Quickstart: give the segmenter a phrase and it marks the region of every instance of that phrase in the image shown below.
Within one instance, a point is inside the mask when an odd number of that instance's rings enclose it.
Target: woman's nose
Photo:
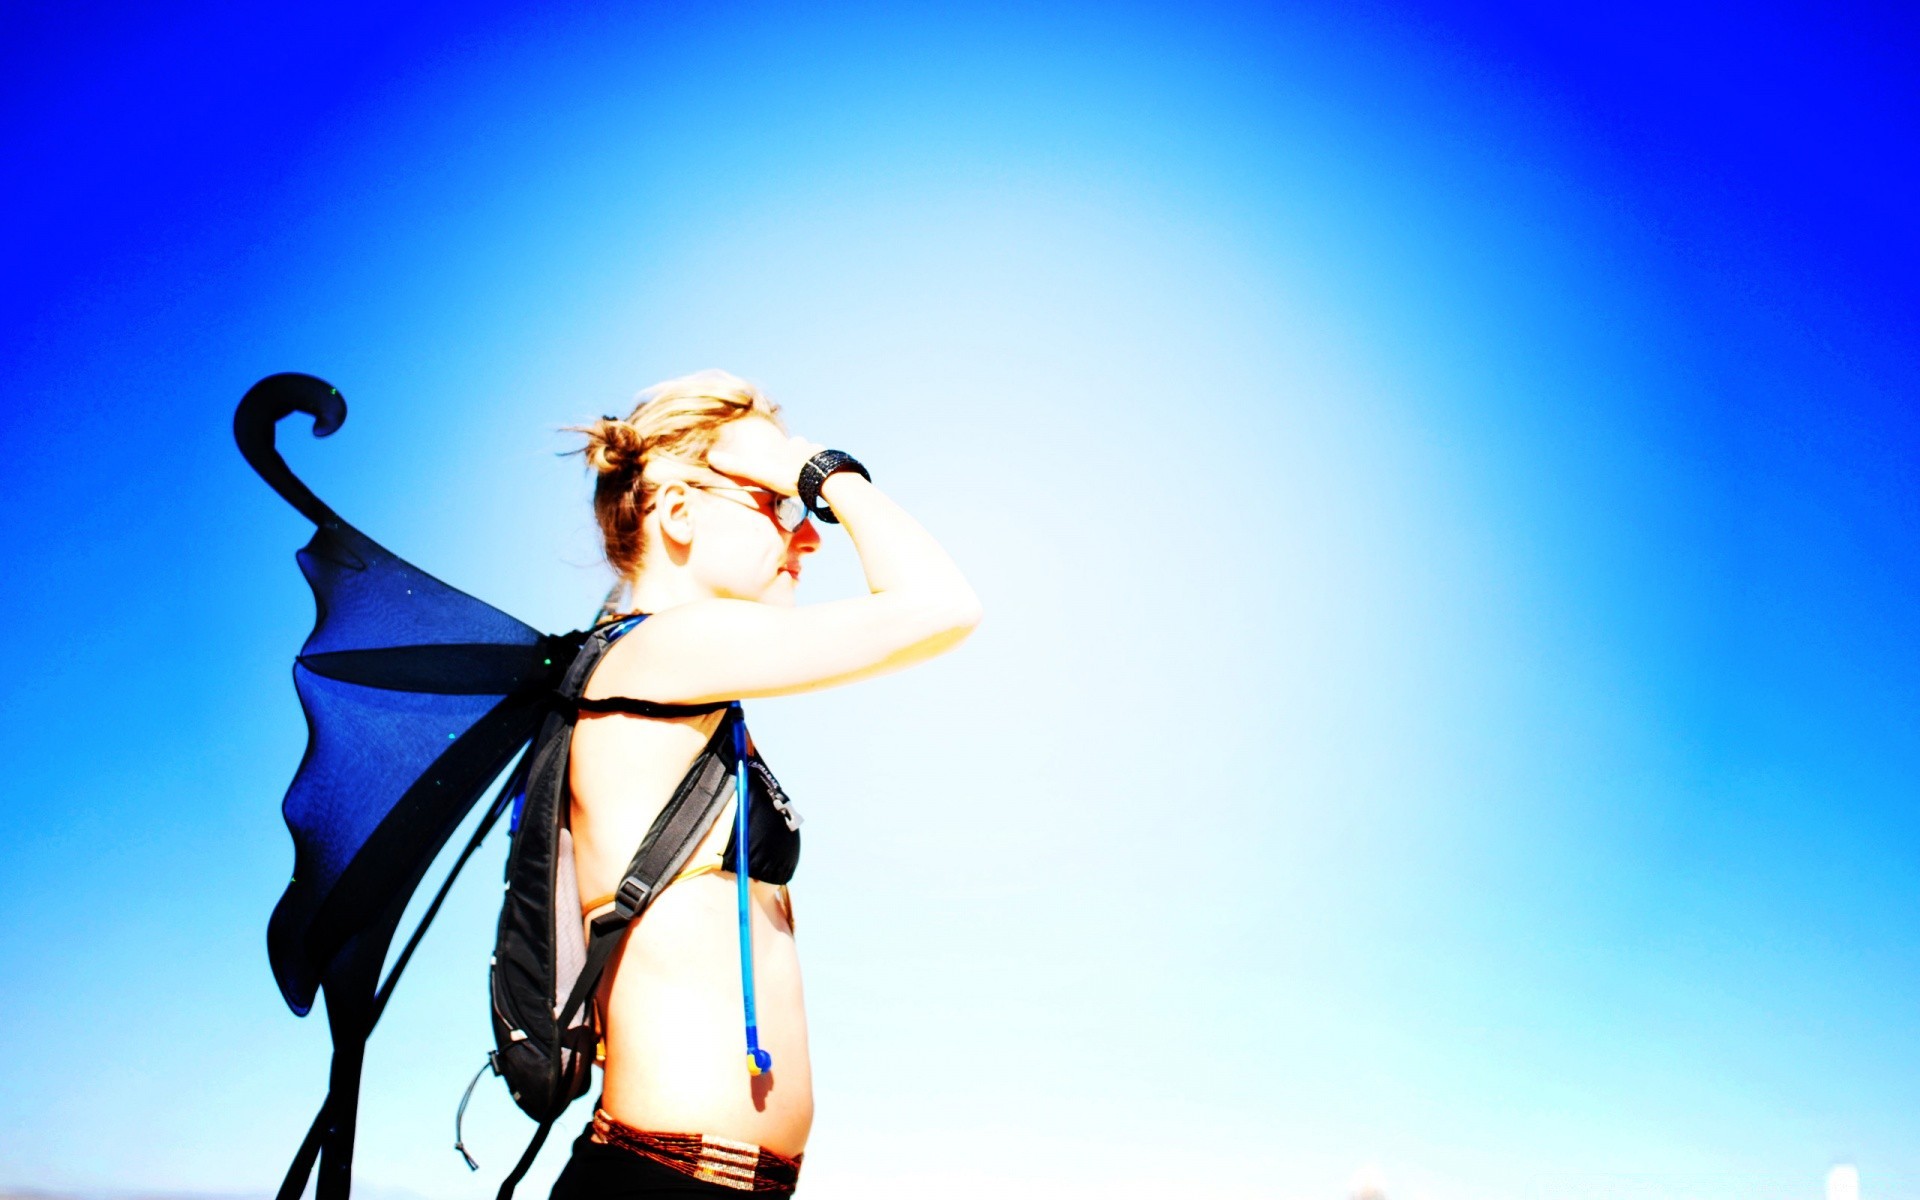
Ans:
[[[792,534],[789,544],[791,553],[808,554],[817,550],[823,541],[814,520],[808,518]]]

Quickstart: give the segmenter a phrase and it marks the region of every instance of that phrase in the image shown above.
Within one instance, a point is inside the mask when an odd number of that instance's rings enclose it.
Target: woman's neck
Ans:
[[[631,582],[627,590],[626,608],[649,613],[658,613],[680,605],[712,597],[689,574],[676,571],[643,572],[639,577]]]

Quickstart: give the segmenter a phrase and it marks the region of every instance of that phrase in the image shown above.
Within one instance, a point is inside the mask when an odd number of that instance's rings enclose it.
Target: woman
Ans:
[[[945,551],[850,460],[785,432],[775,406],[750,384],[723,372],[705,372],[648,388],[631,415],[586,426],[585,458],[599,474],[594,501],[609,563],[624,582],[633,611],[651,615],[614,643],[589,682],[585,695],[695,704],[806,692],[851,682],[923,661],[958,645],[980,619],[979,601]],[[742,1057],[742,984],[736,878],[722,858],[735,817],[729,805],[681,872],[630,932],[599,991],[605,1055],[599,1110],[554,1189],[555,1200],[621,1196],[731,1196],[741,1190],[790,1191],[813,1117],[802,987],[785,884],[798,838],[780,870],[750,869],[752,956],[761,1041],[776,1057],[771,1072],[751,1074]],[[571,828],[581,895],[610,893],[651,823],[724,717],[719,712],[681,719],[582,714],[573,740]],[[801,608],[793,602],[805,558],[820,546],[820,535],[798,499],[810,461],[809,501],[827,508],[853,539],[871,594]]]

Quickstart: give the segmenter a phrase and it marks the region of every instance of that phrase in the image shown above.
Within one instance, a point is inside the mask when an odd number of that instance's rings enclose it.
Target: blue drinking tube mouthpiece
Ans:
[[[735,869],[737,881],[739,929],[747,1062],[749,1074],[756,1077],[772,1070],[772,1056],[759,1046],[756,1011],[752,941],[748,837],[749,784],[746,729],[737,707],[733,735],[736,760]]]

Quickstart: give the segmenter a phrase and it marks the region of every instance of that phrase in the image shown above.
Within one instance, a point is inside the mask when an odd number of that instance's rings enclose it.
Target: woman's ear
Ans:
[[[689,500],[690,490],[682,481],[673,480],[662,484],[656,494],[653,510],[662,539],[670,545],[684,548],[692,543],[694,532],[694,517]]]

